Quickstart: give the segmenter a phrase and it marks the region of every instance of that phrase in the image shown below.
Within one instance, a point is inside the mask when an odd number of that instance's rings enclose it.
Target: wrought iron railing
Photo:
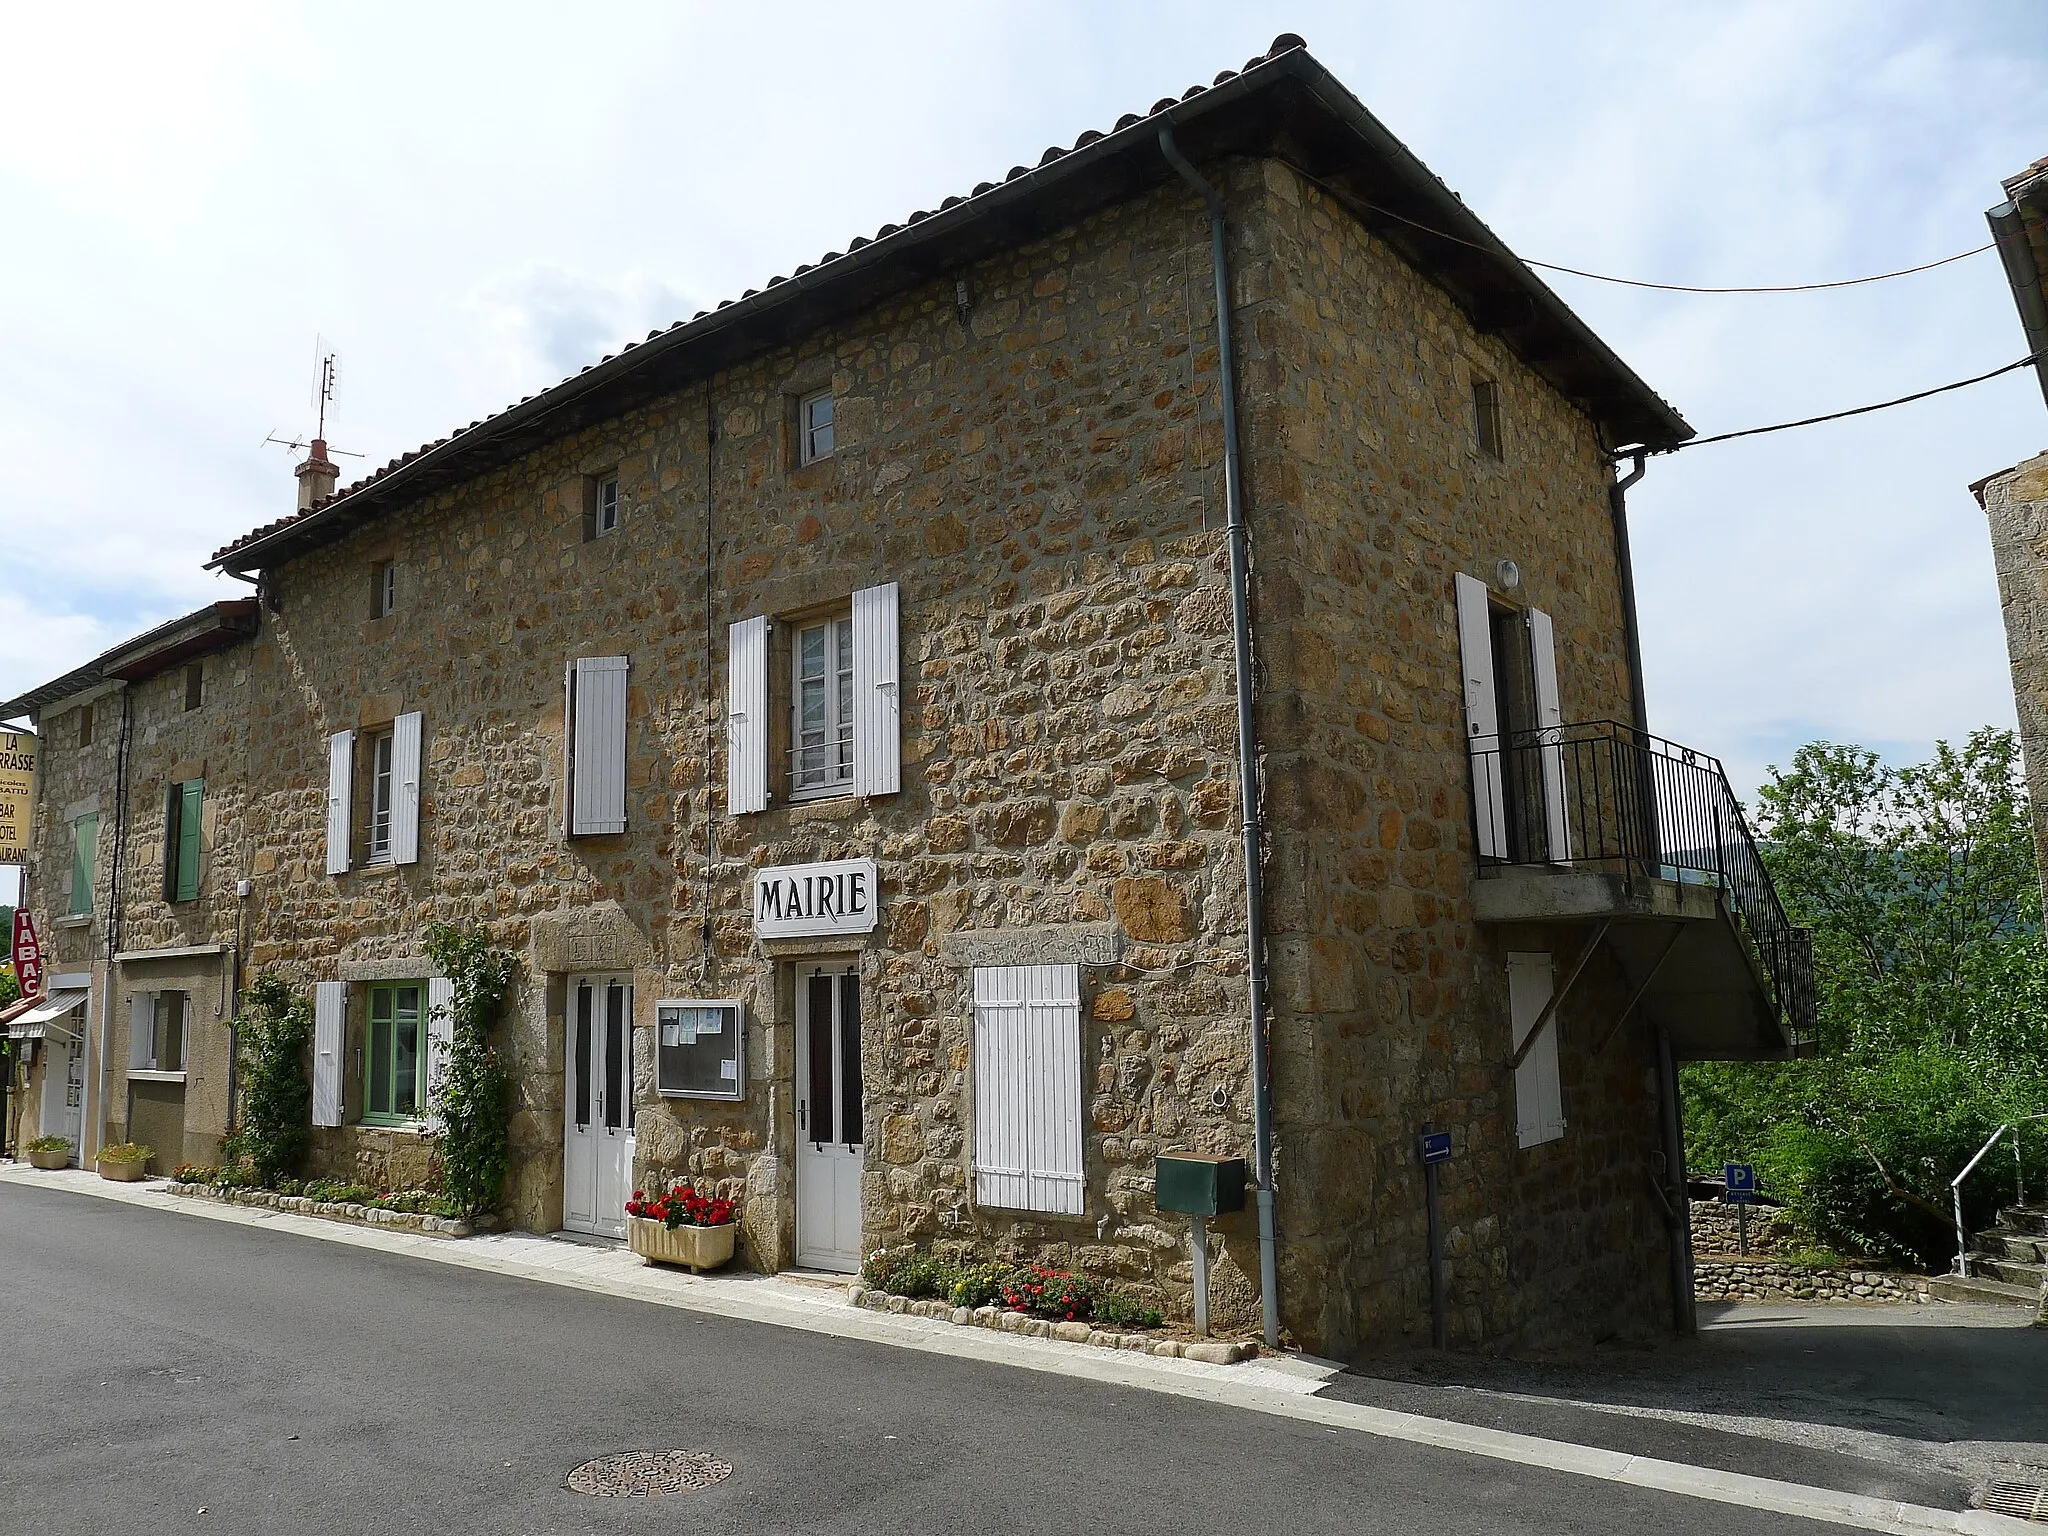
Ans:
[[[1718,759],[1610,721],[1551,727],[1472,743],[1474,835],[1482,867],[1545,865],[1598,869],[1710,886],[1720,892],[1763,968],[1782,1024],[1796,1036],[1810,1035],[1815,1014],[1810,936],[1786,916],[1748,824]]]

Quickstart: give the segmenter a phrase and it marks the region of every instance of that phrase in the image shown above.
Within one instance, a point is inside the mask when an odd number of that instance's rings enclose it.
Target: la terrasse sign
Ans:
[[[25,865],[28,861],[28,849],[38,742],[34,735],[0,730],[0,865]]]
[[[755,876],[754,911],[757,936],[763,939],[795,938],[872,932],[877,922],[878,894],[875,860],[868,858],[765,868]]]

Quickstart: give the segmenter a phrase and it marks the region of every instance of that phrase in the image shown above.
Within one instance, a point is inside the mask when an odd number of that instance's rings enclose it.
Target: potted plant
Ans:
[[[681,1264],[698,1273],[724,1265],[733,1257],[735,1242],[735,1202],[723,1197],[700,1195],[687,1184],[650,1199],[638,1189],[624,1207],[628,1220],[629,1247],[647,1261]]]
[[[113,1181],[138,1181],[146,1176],[149,1162],[153,1155],[153,1149],[147,1146],[133,1143],[121,1143],[103,1147],[97,1155],[96,1168],[101,1178]]]
[[[67,1138],[61,1135],[43,1135],[26,1142],[25,1150],[33,1167],[46,1170],[59,1170],[67,1167],[70,1160],[70,1144]]]

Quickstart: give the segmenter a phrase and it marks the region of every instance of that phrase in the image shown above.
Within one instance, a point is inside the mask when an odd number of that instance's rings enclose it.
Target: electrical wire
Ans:
[[[1590,280],[1657,291],[1715,295],[1767,294],[1816,291],[1864,285],[1928,271],[1990,251],[1995,248],[1995,241],[1933,261],[1891,271],[1852,278],[1799,284],[1710,286],[1663,283],[1617,276],[1513,255],[1505,246],[1474,241],[1422,222],[1337,187],[1291,160],[1283,160],[1291,169],[1341,203],[1373,211],[1435,237],[1491,255],[1508,257],[1529,267],[1568,274]]]
[[[2042,354],[2034,354],[1979,375],[1888,400],[1831,413],[1765,426],[1695,438],[1668,447],[1648,450],[1653,453],[1666,454],[1689,448],[1814,425],[1883,410],[1972,386],[2041,361]]]

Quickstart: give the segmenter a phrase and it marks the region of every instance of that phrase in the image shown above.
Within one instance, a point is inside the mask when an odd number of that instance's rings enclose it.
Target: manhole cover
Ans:
[[[1992,1482],[1987,1490],[1982,1503],[1985,1510],[2015,1517],[2033,1522],[2048,1523],[2048,1490],[2037,1484],[2013,1481]]]
[[[728,1477],[733,1469],[728,1462],[707,1454],[681,1450],[643,1450],[602,1457],[581,1465],[569,1474],[564,1486],[571,1491],[599,1497],[643,1497],[664,1496],[710,1486]]]

